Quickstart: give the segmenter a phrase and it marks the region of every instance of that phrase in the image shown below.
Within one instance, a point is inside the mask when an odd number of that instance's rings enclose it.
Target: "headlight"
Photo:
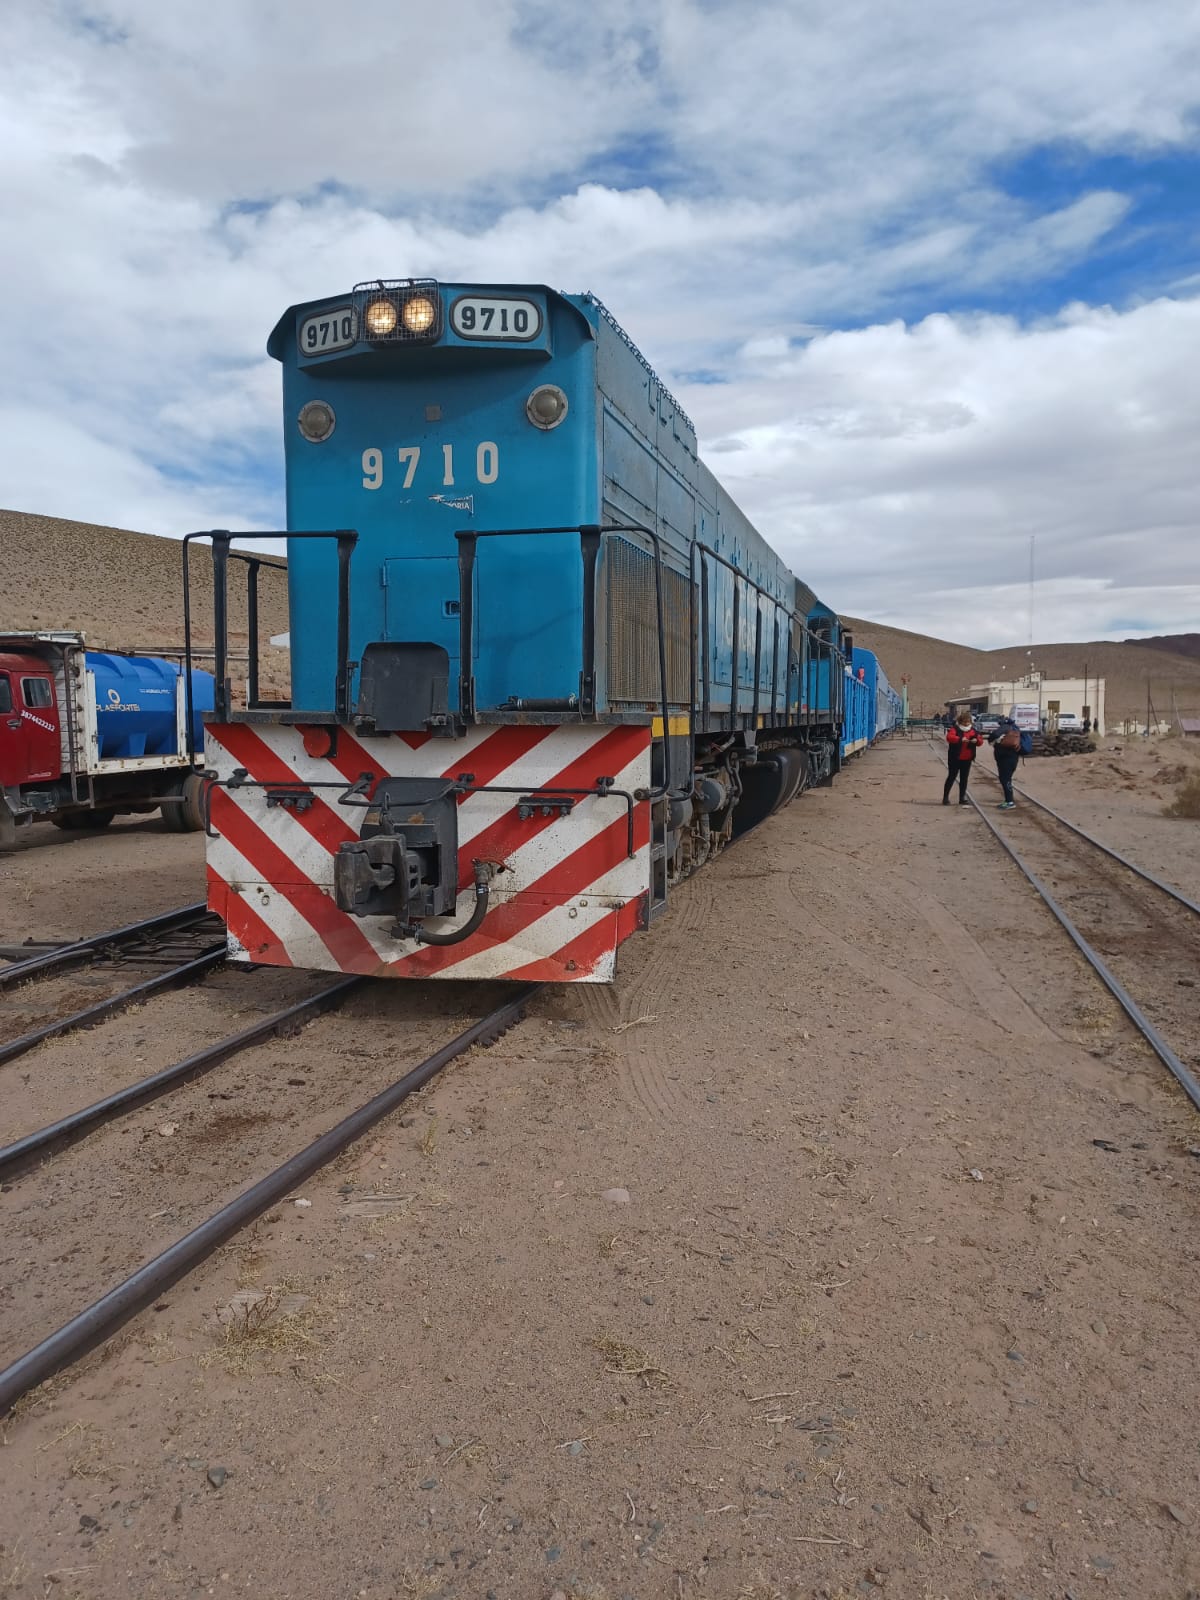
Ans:
[[[437,309],[433,301],[424,295],[409,297],[403,304],[402,315],[404,326],[412,334],[419,335],[427,333],[435,324],[437,317]]]
[[[323,442],[333,433],[336,423],[336,418],[333,409],[328,403],[321,401],[310,401],[303,406],[298,415],[298,426],[303,436],[310,442]]]
[[[542,385],[532,391],[526,402],[525,408],[528,419],[534,426],[547,431],[557,427],[566,416],[568,409],[568,400],[564,391],[556,385]]]
[[[364,323],[369,338],[384,338],[390,335],[397,326],[398,314],[396,304],[389,298],[379,298],[367,303],[364,314]]]

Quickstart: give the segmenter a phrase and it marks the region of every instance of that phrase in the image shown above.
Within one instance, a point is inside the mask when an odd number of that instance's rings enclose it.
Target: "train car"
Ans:
[[[64,829],[102,829],[121,813],[149,813],[161,808],[167,826],[180,832],[201,828],[202,713],[213,707],[214,676],[197,669],[186,678],[178,664],[164,659],[86,650],[82,633],[30,632],[0,633],[0,846],[13,844],[18,828],[45,819]]]
[[[829,781],[842,763],[848,641],[834,613],[796,579],[698,458],[694,426],[627,335],[594,296],[561,294],[540,285],[456,284],[385,279],[287,310],[267,344],[282,367],[288,519],[288,546],[292,699],[233,707],[225,633],[231,534],[213,532],[217,705],[208,721],[210,906],[225,919],[234,958],[397,977],[609,981],[620,943],[662,912],[672,887],[809,784]]]
[[[858,686],[861,704],[855,729],[856,748],[864,748],[894,730],[901,722],[901,699],[891,687],[884,668],[873,652],[851,643],[849,654],[853,681]]]

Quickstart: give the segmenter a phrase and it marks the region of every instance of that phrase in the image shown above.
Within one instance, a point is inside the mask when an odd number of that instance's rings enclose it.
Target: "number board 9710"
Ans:
[[[342,306],[310,315],[300,323],[297,331],[300,350],[303,354],[318,355],[349,347],[358,341],[358,318],[355,308]]]
[[[471,296],[460,296],[451,304],[449,316],[451,328],[461,339],[527,342],[539,337],[542,326],[542,314],[537,304],[522,298]]]

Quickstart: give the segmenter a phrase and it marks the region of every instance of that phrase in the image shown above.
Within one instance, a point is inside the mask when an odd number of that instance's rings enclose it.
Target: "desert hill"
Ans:
[[[1144,647],[1200,659],[1200,633],[1193,632],[1173,635],[1152,636],[1137,640],[1126,641]]]
[[[91,646],[101,649],[170,653],[180,651],[184,642],[181,546],[177,541],[122,529],[0,510],[0,630],[82,630]],[[287,630],[286,569],[263,567],[259,580],[264,689],[283,687],[280,652],[271,655],[268,638]],[[192,546],[188,552],[195,644],[212,648],[212,569],[207,547]],[[231,561],[229,589],[230,653],[245,652],[247,640],[245,578]],[[244,674],[244,665],[233,659],[230,674],[236,679]],[[211,667],[211,660],[197,660],[200,666]]]

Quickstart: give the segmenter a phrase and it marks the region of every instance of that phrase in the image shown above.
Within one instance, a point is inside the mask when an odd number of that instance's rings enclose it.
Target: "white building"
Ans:
[[[1091,726],[1091,732],[1105,733],[1105,680],[1101,678],[1049,678],[1035,669],[1022,678],[1013,680],[994,680],[987,683],[971,685],[968,691],[946,702],[953,711],[965,706],[974,711],[1007,715],[1015,704],[1038,704],[1043,729],[1051,732],[1056,728],[1060,714],[1072,714]]]

